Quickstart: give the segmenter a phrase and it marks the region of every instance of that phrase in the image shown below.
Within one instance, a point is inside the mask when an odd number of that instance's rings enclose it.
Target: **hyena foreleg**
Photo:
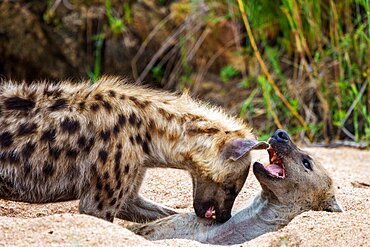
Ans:
[[[127,200],[124,205],[122,205],[119,211],[116,215],[118,218],[131,221],[138,222],[144,222],[153,221],[157,219],[163,218],[177,213],[171,209],[158,204],[150,200],[143,197],[138,193],[144,177],[146,169],[142,169],[138,175],[136,184],[130,196]]]
[[[147,199],[146,199],[139,195],[136,195],[136,197],[130,199],[127,204],[124,205],[117,214],[116,217],[126,220],[137,222],[145,222],[152,221],[172,215],[178,213],[168,208],[160,205]]]

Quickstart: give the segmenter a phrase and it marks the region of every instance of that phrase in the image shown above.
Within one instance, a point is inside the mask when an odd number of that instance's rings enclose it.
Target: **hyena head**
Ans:
[[[242,188],[248,175],[251,162],[250,151],[254,149],[266,149],[269,145],[265,142],[260,142],[256,141],[250,130],[246,128],[241,130],[233,131],[226,131],[221,128],[209,127],[213,124],[202,123],[200,129],[199,126],[194,131],[194,124],[187,132],[191,138],[196,138],[196,145],[192,146],[191,157],[191,161],[195,166],[194,170],[190,171],[193,183],[193,206],[198,217],[212,218],[219,222],[226,222],[231,216],[231,211],[236,197]],[[198,136],[191,136],[197,132]],[[191,144],[195,141],[189,141]]]
[[[264,192],[266,192],[276,199],[285,204],[291,206],[290,211],[301,212],[311,210],[319,210],[333,212],[342,212],[341,208],[337,202],[335,197],[333,183],[331,178],[323,167],[307,153],[297,147],[291,140],[288,134],[282,130],[277,130],[268,141],[270,146],[267,150],[269,154],[269,161],[266,165],[258,162],[254,163],[253,168],[253,172],[260,183]]]

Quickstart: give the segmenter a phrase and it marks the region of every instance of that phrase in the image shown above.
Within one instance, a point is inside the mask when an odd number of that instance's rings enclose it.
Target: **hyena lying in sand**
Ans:
[[[194,188],[194,206],[196,214],[201,217],[212,217],[221,223],[231,218],[231,208],[247,177],[250,164],[249,151],[256,148],[267,148],[268,144],[256,141],[250,129],[239,120],[228,116],[220,110],[195,101],[186,95],[180,96],[148,89],[143,87],[130,85],[117,78],[102,78],[94,84],[87,82],[76,84],[66,81],[54,83],[47,82],[17,83],[3,81],[0,85],[0,198],[37,203],[51,202],[80,199],[79,208],[80,212],[112,221],[114,217],[140,222],[152,220],[173,214],[173,210],[163,207],[141,197],[138,193],[145,171],[149,167],[175,168],[188,170],[192,176]]]
[[[268,149],[270,164],[253,163],[253,171],[262,188],[262,190],[247,207],[239,212],[224,224],[219,224],[198,218],[193,214],[178,214],[146,224],[133,224],[128,228],[150,240],[168,239],[172,238],[191,239],[205,243],[218,244],[239,244],[257,237],[265,233],[277,230],[288,224],[293,218],[304,211],[315,210],[323,210],[333,212],[342,212],[341,208],[336,202],[332,180],[322,166],[316,162],[306,153],[293,144],[285,131],[277,130],[269,141],[270,145]]]

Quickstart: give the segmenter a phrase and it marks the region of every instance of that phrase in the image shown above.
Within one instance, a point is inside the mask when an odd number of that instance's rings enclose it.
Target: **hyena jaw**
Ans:
[[[194,205],[197,215],[204,217],[208,208],[215,208],[215,219],[221,222],[230,218],[231,207],[247,176],[250,163],[249,151],[255,148],[267,148],[266,144],[256,142],[251,130],[240,121],[228,116],[220,110],[193,100],[187,95],[180,96],[148,89],[140,86],[129,85],[120,79],[107,77],[101,79],[92,85],[88,82],[76,84],[69,82],[20,84],[3,81],[0,86],[0,198],[32,202],[49,202],[65,200],[80,199],[80,212],[93,215],[111,221],[116,216],[126,219],[142,221],[159,218],[176,213],[170,209],[155,204],[139,196],[138,192],[147,167],[162,167],[188,170],[193,177],[194,185]]]

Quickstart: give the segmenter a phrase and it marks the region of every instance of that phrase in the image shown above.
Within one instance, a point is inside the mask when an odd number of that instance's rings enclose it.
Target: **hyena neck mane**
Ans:
[[[127,122],[135,128],[138,136],[129,137],[132,144],[142,145],[144,150],[147,155],[145,162],[146,167],[184,168],[185,167],[190,171],[198,172],[205,169],[207,161],[205,157],[213,157],[220,152],[226,142],[232,139],[239,138],[254,138],[254,136],[249,128],[241,121],[228,115],[218,108],[196,101],[186,94],[181,95],[153,90],[140,86],[126,84],[118,81],[112,85],[112,78],[99,80],[96,86],[101,90],[93,90],[99,92],[103,95],[110,95],[114,93],[116,96],[116,101],[113,108],[122,115],[127,117]],[[96,97],[96,94],[89,97]]]

